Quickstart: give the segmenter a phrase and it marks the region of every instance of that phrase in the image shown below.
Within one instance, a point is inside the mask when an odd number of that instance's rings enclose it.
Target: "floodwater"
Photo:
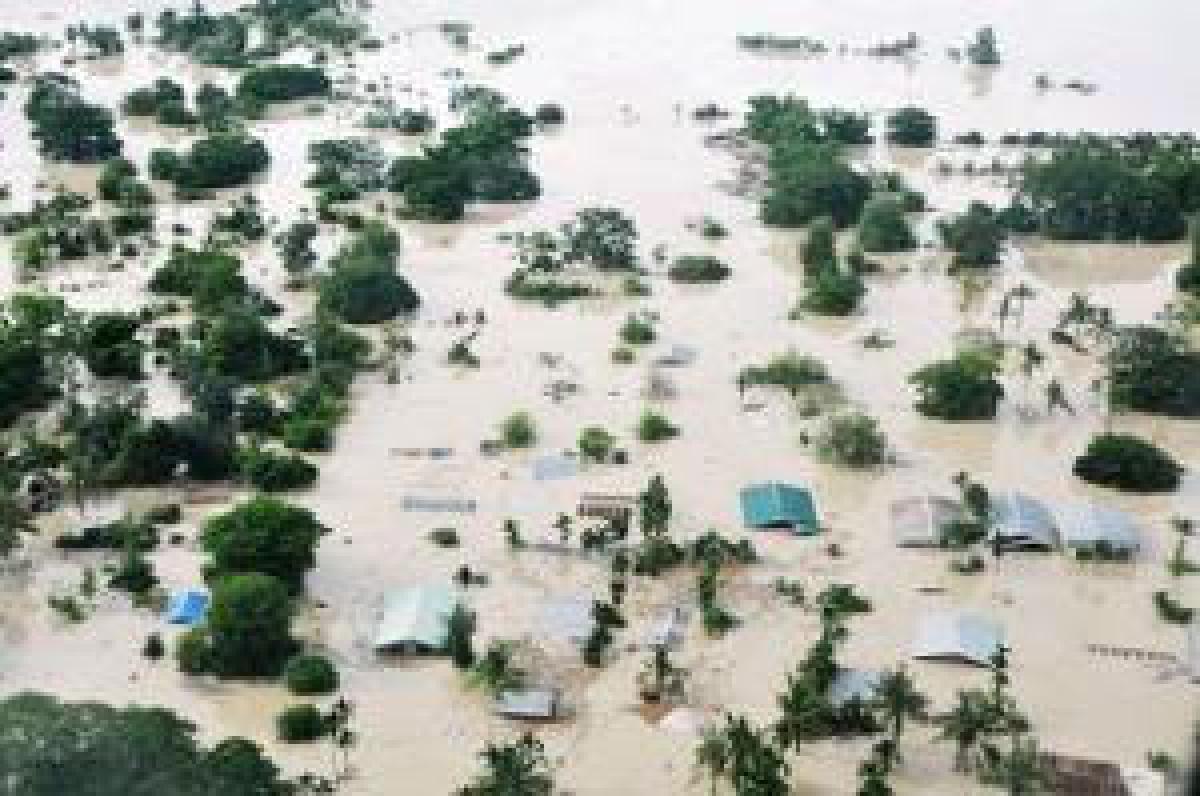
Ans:
[[[1200,424],[1162,419],[1107,417],[1091,385],[1096,363],[1045,341],[1070,291],[1085,291],[1123,322],[1151,321],[1167,300],[1182,247],[1021,245],[974,301],[942,273],[945,257],[924,253],[889,259],[889,273],[872,279],[863,312],[847,320],[787,320],[801,287],[796,233],[765,230],[752,202],[718,191],[737,163],[701,141],[712,129],[675,113],[711,101],[738,111],[745,96],[794,91],[817,104],[877,110],[917,102],[940,115],[945,136],[967,130],[1196,130],[1200,97],[1191,52],[1200,7],[1172,0],[981,4],[947,0],[724,3],[653,0],[562,3],[417,1],[372,10],[372,32],[390,42],[381,53],[355,56],[360,84],[387,76],[398,101],[444,113],[450,66],[522,103],[561,102],[569,119],[561,130],[533,139],[533,161],[546,195],[530,205],[480,207],[458,226],[399,224],[406,245],[401,266],[426,301],[410,332],[418,349],[397,385],[365,373],[317,489],[299,499],[336,530],[322,544],[301,628],[339,662],[360,735],[350,793],[444,794],[469,778],[483,743],[514,733],[440,660],[379,665],[367,650],[373,607],[386,588],[447,578],[462,562],[491,575],[492,585],[469,594],[485,639],[527,638],[544,648],[536,675],[564,687],[577,716],[542,733],[562,787],[582,795],[704,793],[685,722],[649,725],[634,711],[640,653],[622,654],[606,670],[583,670],[575,654],[539,640],[538,605],[549,599],[607,593],[607,571],[599,561],[507,552],[499,527],[505,517],[518,518],[527,537],[539,539],[583,491],[635,491],[656,471],[666,474],[681,537],[712,527],[737,534],[736,490],[751,480],[782,479],[811,483],[830,534],[818,540],[757,536],[766,561],[729,585],[730,606],[745,623],[723,640],[706,640],[694,620],[678,660],[692,672],[692,707],[700,719],[731,709],[769,721],[785,677],[817,635],[816,617],[768,596],[772,577],[799,578],[813,595],[828,581],[854,582],[875,608],[852,622],[844,663],[873,669],[903,663],[919,616],[947,606],[980,611],[1003,623],[1011,644],[1014,688],[1045,749],[1138,766],[1150,749],[1184,756],[1197,706],[1195,686],[1159,665],[1090,656],[1088,643],[1185,653],[1184,632],[1155,618],[1150,594],[1166,588],[1186,605],[1200,605],[1197,579],[1170,579],[1168,517],[1200,513],[1200,478],[1191,473],[1173,496],[1130,497],[1088,487],[1070,475],[1071,460],[1105,425],[1142,434],[1200,468]],[[84,558],[60,559],[43,539],[31,546],[32,576],[5,576],[0,621],[0,692],[39,688],[69,697],[168,704],[197,722],[207,737],[243,734],[263,741],[289,770],[325,770],[327,749],[273,743],[273,717],[288,699],[276,687],[195,682],[138,656],[143,638],[161,622],[116,597],[102,597],[88,622],[67,627],[44,606],[46,594],[78,582]],[[886,523],[890,499],[927,490],[951,494],[950,475],[964,469],[995,488],[1018,488],[1053,503],[1082,497],[1127,510],[1137,517],[1148,550],[1130,567],[1085,567],[1060,558],[1004,557],[973,578],[949,574],[946,555],[894,549]],[[552,225],[591,205],[616,205],[638,221],[645,257],[660,242],[673,254],[713,252],[731,265],[734,277],[716,287],[675,286],[655,271],[650,298],[609,300],[551,310],[510,301],[501,288],[513,265],[497,234]],[[951,352],[959,330],[992,326],[1003,291],[1022,282],[1035,290],[1021,319],[1002,330],[1008,342],[1038,341],[1048,362],[1028,381],[1014,367],[1005,376],[1010,397],[995,423],[952,425],[917,417],[907,377],[917,366]],[[826,360],[847,401],[881,420],[899,461],[879,474],[844,473],[817,461],[799,439],[818,427],[782,396],[764,394],[759,412],[744,412],[733,382],[739,369],[791,348]],[[634,441],[651,352],[629,366],[609,361],[625,313],[642,307],[660,313],[658,349],[682,342],[699,350],[695,364],[671,372],[679,396],[659,406],[684,431],[679,439],[652,448]],[[360,110],[346,104],[313,118],[297,110],[254,125],[275,159],[271,172],[254,190],[272,215],[287,223],[309,202],[304,155],[309,140],[351,135]],[[633,453],[628,468],[589,467],[572,480],[535,482],[527,453],[484,459],[477,447],[516,408],[537,418],[540,454],[570,448],[583,426],[604,425]],[[1005,194],[1000,179],[937,176],[939,159],[990,161],[993,151],[896,152],[880,147],[862,157],[903,171],[940,212]],[[163,73],[188,82],[230,82],[229,76],[137,47],[121,59],[74,68],[90,96],[110,103]],[[95,170],[37,165],[15,87],[0,109],[0,172],[21,207],[39,180],[87,188]],[[150,259],[117,273],[92,263],[51,272],[45,283],[82,307],[132,307],[155,263]],[[952,750],[920,727],[907,733],[898,793],[973,794],[979,786],[950,774]],[[839,741],[791,758],[797,793],[845,793],[866,745]],[[3,8],[4,28],[56,31],[80,18],[120,20],[130,4],[113,2],[14,4]],[[629,599],[634,628],[617,638],[621,651],[664,606],[692,601],[686,577],[633,585]],[[766,58],[737,51],[736,34],[815,35],[836,50],[818,59]],[[1007,64],[988,73],[949,61],[944,54],[982,24],[995,25]],[[466,332],[444,323],[459,308],[485,310],[488,320],[475,347],[483,367],[467,373],[444,365],[446,349]],[[910,672],[941,709],[959,687],[984,683],[984,672],[911,662]],[[283,271],[268,245],[246,254],[248,276],[288,302],[286,323],[308,311],[305,297],[281,293]],[[836,54],[909,33],[921,35],[925,52],[910,63]],[[198,583],[200,554],[187,544],[156,555],[167,587]],[[471,517],[401,512],[405,495],[472,497],[480,506]],[[142,125],[121,130],[139,163],[153,147],[185,145],[186,135]],[[160,224],[180,221],[200,230],[218,202],[160,206]],[[474,22],[476,46],[460,54],[432,26],[445,18]],[[1052,376],[1063,382],[1078,414],[1045,416],[1041,389]],[[1095,95],[1034,91],[1033,76],[1096,82]],[[712,244],[684,228],[702,213],[722,220],[732,235]],[[513,43],[525,43],[528,53],[508,66],[486,66],[483,53]],[[425,533],[453,525],[465,539],[458,551],[435,548]],[[396,456],[396,448],[452,447],[454,456],[436,461]],[[542,389],[560,377],[578,382],[580,393],[553,404]],[[178,395],[157,380],[150,398],[159,412],[178,411]],[[890,350],[865,350],[859,339],[878,328],[896,341]],[[565,357],[558,370],[539,364],[541,351]],[[188,510],[187,528],[197,527],[211,507]],[[391,154],[415,143],[384,135]],[[824,553],[831,540],[846,552],[836,560]]]

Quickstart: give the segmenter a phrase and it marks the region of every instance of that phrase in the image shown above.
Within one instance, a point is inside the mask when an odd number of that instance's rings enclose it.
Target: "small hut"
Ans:
[[[1056,549],[1059,543],[1057,524],[1051,511],[1041,502],[1020,492],[1009,492],[994,498],[991,503],[991,529],[988,540],[999,549],[1049,551]]]
[[[919,548],[942,547],[947,529],[955,523],[963,520],[965,516],[961,506],[955,501],[935,495],[922,495],[892,501],[889,510],[893,535],[897,546]]]
[[[912,658],[923,660],[968,663],[979,666],[989,666],[992,658],[1004,644],[1003,632],[999,625],[989,619],[965,613],[941,613],[926,617],[920,625],[912,649]]]
[[[382,613],[373,642],[374,649],[381,653],[424,654],[440,653],[445,648],[448,632],[447,621],[458,601],[448,589],[438,586],[416,586],[392,592],[385,596]]]
[[[819,530],[815,504],[811,492],[806,488],[779,482],[770,482],[744,487],[740,494],[741,509],[745,525],[757,529],[789,529],[798,534],[813,534]]]
[[[551,721],[558,717],[560,710],[560,694],[556,689],[546,688],[528,688],[516,690],[506,690],[501,692],[494,703],[493,713],[504,718],[527,721]]]

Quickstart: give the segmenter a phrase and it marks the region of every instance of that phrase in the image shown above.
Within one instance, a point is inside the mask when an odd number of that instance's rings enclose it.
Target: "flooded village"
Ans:
[[[0,794],[803,794],[1185,794],[1200,700],[1200,544],[1193,535],[1200,511],[1200,150],[1190,43],[1200,10],[1172,1],[986,5],[934,0],[735,4],[264,0],[46,2],[0,8]]]

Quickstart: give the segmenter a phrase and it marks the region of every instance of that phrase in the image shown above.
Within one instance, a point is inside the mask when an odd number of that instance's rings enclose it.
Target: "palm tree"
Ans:
[[[695,763],[699,768],[706,769],[710,779],[710,792],[712,796],[716,796],[718,783],[722,777],[726,774],[729,763],[730,750],[726,739],[720,731],[712,727],[705,729],[700,742],[695,751]]]
[[[512,663],[514,643],[510,641],[496,640],[489,645],[484,654],[474,665],[470,675],[470,684],[481,686],[494,696],[504,691],[520,688],[525,681],[525,672]]]
[[[956,746],[954,771],[965,774],[970,768],[970,758],[971,752],[988,729],[991,722],[990,704],[986,694],[975,690],[967,691],[961,690],[957,693],[955,706],[950,710],[933,717],[933,721],[940,729],[937,741],[952,741]]]
[[[789,768],[780,750],[771,743],[766,732],[752,726],[745,717],[737,717],[727,714],[723,735],[728,753],[727,773],[736,796],[787,796],[790,791],[786,778]]]
[[[504,745],[489,744],[481,754],[485,764],[485,770],[476,780],[474,784],[460,788],[458,796],[549,796],[554,789],[542,743],[526,732],[518,741]]]
[[[886,772],[880,763],[872,759],[868,759],[861,763],[858,770],[860,781],[856,796],[891,796],[894,792],[887,783]]]
[[[890,727],[891,740],[898,746],[906,719],[921,720],[926,716],[925,711],[928,701],[927,697],[918,691],[904,667],[900,667],[894,671],[884,673],[875,691],[875,705],[883,715],[885,723]]]

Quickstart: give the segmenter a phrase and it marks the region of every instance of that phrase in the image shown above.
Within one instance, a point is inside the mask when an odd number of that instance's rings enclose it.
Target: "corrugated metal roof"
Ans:
[[[1140,546],[1139,537],[1133,518],[1124,512],[1092,503],[1083,502],[1066,505],[1060,513],[1062,519],[1061,530],[1065,544],[1069,546],[1091,548],[1102,541],[1116,550],[1136,551]]]
[[[777,482],[749,485],[740,491],[740,501],[744,521],[747,526],[756,528],[789,527],[802,532],[816,532],[818,524],[815,505],[811,492],[803,487]]]
[[[997,623],[979,616],[963,613],[939,613],[927,617],[922,620],[913,645],[912,657],[919,659],[956,660],[983,666],[989,665],[991,658],[1003,644],[1003,631]]]
[[[874,698],[877,689],[881,680],[880,672],[848,668],[843,668],[838,671],[828,689],[827,697],[831,705],[838,708],[853,699],[858,699],[863,702],[867,702]]]
[[[382,616],[375,636],[374,647],[379,650],[412,645],[424,650],[439,650],[445,646],[447,635],[447,620],[458,601],[447,588],[436,586],[416,586],[390,593],[385,596]]]
[[[502,691],[496,700],[494,710],[497,715],[519,719],[552,719],[557,715],[558,695],[554,689],[528,689]]]
[[[897,545],[907,547],[935,547],[941,544],[946,527],[952,523],[963,518],[963,512],[959,504],[952,500],[934,495],[921,495],[894,501],[890,504],[889,510],[893,535]]]
[[[991,502],[992,528],[989,538],[993,541],[1012,546],[1034,546],[1048,548],[1058,547],[1057,524],[1051,511],[1041,502],[1020,492],[1010,492],[994,497]]]

